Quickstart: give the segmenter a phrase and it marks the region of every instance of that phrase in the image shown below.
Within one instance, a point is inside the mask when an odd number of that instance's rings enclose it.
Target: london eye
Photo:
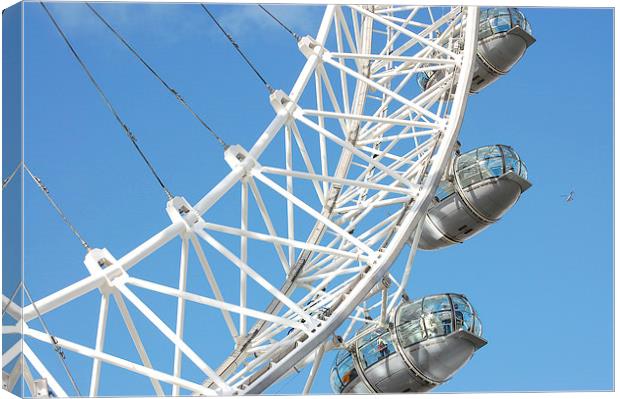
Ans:
[[[320,368],[327,368],[334,393],[425,392],[445,383],[484,348],[483,322],[465,293],[442,293],[411,299],[407,290],[417,250],[439,250],[450,245],[467,245],[467,240],[499,221],[531,186],[525,161],[509,143],[493,143],[475,148],[459,133],[469,98],[508,73],[535,41],[527,16],[516,8],[426,7],[407,5],[326,5],[317,34],[299,36],[265,6],[266,18],[273,18],[290,33],[305,61],[289,92],[272,86],[209,5],[190,5],[212,20],[265,85],[274,116],[269,123],[250,134],[256,141],[247,147],[226,140],[167,82],[93,5],[85,4],[136,57],[218,141],[207,157],[222,157],[225,169],[216,185],[201,188],[203,194],[193,202],[164,183],[149,155],[122,116],[132,110],[117,110],[95,70],[71,43],[71,37],[54,17],[61,5],[43,5],[68,53],[97,90],[128,140],[166,195],[159,208],[169,221],[146,237],[137,238],[126,253],[115,253],[102,242],[94,243],[71,219],[72,210],[55,200],[55,191],[38,172],[41,161],[25,159],[2,184],[5,193],[22,173],[26,184],[33,184],[78,239],[84,257],[73,260],[84,276],[74,282],[46,281],[47,291],[31,292],[28,278],[3,296],[3,354],[3,389],[15,391],[21,378],[31,397],[101,396],[137,378],[149,383],[144,395],[232,395],[259,394],[301,370],[309,370],[298,393],[309,393]],[[76,333],[69,323],[45,323],[51,316],[79,322],[74,303],[96,316],[96,325],[88,334]],[[88,360],[88,379],[76,380],[72,360],[79,357]],[[108,346],[122,335],[130,344],[132,355]],[[176,263],[156,261],[159,252],[176,253]],[[165,268],[167,274],[148,277],[140,268]],[[124,370],[122,384],[102,369]],[[190,268],[198,270],[203,280],[199,289],[194,284]],[[121,324],[108,325],[112,307],[120,315]],[[161,345],[149,345],[147,334],[161,335]],[[193,157],[191,144],[183,145],[182,156]],[[204,334],[188,334],[188,329],[204,329]],[[24,304],[16,300],[16,293],[23,291]],[[155,360],[165,353],[168,364]]]

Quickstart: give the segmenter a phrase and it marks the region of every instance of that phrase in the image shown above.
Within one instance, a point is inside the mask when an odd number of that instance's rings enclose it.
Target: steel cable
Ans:
[[[21,159],[20,161],[16,167],[10,175],[6,178],[2,180],[2,189],[4,189],[11,181],[17,173],[22,164],[22,163]]]
[[[82,396],[77,385],[73,376],[68,367],[65,354],[56,337],[50,333],[47,325],[43,319],[41,314],[38,308],[32,298],[25,284],[23,284],[24,290],[36,313],[39,320],[40,321],[45,332],[49,337],[54,349],[59,356],[60,359],[73,387],[76,392],[78,397]]]
[[[258,4],[258,8],[259,7],[273,19],[290,34],[292,35],[294,39],[298,42],[301,40],[301,37],[291,29],[273,14],[260,4]]]
[[[196,118],[203,127],[209,131],[212,135],[224,149],[228,149],[228,144],[203,120],[185,100],[178,91],[168,84],[154,69],[150,64],[145,61],[143,57],[139,54],[135,48],[129,44],[121,34],[98,12],[95,9],[90,3],[85,3],[86,5],[94,14],[117,38],[161,83],[169,92],[173,94],[178,101]]]
[[[203,9],[209,16],[217,26],[220,30],[227,38],[246,63],[254,72],[266,87],[270,94],[275,91],[272,87],[258,70],[241,49],[237,42],[234,39],[223,27],[217,20],[213,14],[208,10],[204,4],[200,4]]]
[[[40,178],[34,175],[30,170],[24,162],[24,167],[25,169],[37,185],[41,190],[49,202],[59,215],[65,224],[70,228],[73,233],[80,241],[83,247],[89,251],[91,249],[86,241],[82,237],[77,230],[51,196],[49,191]]]
[[[2,316],[4,316],[4,315],[8,309],[8,308],[12,302],[13,304],[16,295],[20,287],[22,286],[22,282],[20,282],[16,287],[13,292],[6,305],[3,307],[2,312]]]
[[[173,199],[172,195],[160,177],[155,170],[153,166],[140,147],[137,143],[137,140],[126,124],[124,123],[119,114],[103,91],[86,65],[78,54],[57,22],[49,10],[44,3],[40,2],[41,5],[49,17],[55,27],[84,71],[87,75],[89,79],[96,89],[106,105],[122,128],[145,163],[169,199]]]

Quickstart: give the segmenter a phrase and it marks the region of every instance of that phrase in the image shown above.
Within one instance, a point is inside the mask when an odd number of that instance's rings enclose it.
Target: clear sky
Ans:
[[[507,76],[470,98],[460,136],[464,150],[495,143],[513,145],[527,165],[533,186],[501,221],[465,244],[435,252],[419,252],[408,290],[412,298],[440,292],[461,292],[469,297],[484,323],[484,336],[489,342],[453,379],[436,390],[444,392],[592,390],[612,390],[612,273],[613,12],[609,9],[570,9],[524,8],[537,40],[523,59]],[[92,246],[106,247],[118,258],[167,224],[164,196],[38,4],[25,3],[25,157],[34,173],[40,175],[68,215]],[[274,115],[265,89],[197,5],[96,4],[97,8],[128,40],[170,82],[227,141],[249,148]],[[50,8],[171,189],[194,203],[229,171],[218,145],[82,4],[49,3]],[[86,276],[83,250],[29,179],[25,184],[26,283],[36,299]],[[290,37],[255,6],[214,6],[210,7],[240,43],[274,87],[289,91],[305,60]],[[52,312],[45,317],[53,333],[93,343],[98,310],[96,292],[68,306],[69,312]],[[148,379],[138,377],[125,384],[128,373],[104,366],[101,394],[150,394]],[[322,14],[322,7],[272,7],[273,11],[301,34],[315,34]],[[178,262],[178,244],[164,246],[161,260],[148,260],[134,270],[138,276],[175,281],[178,266],[160,267],[168,261]],[[211,320],[193,318],[186,328],[198,351],[218,350],[218,337],[211,334]],[[68,360],[83,393],[87,391],[91,361],[68,352]],[[106,343],[106,350],[136,359],[127,332]],[[145,320],[137,320],[147,347],[155,348],[165,341]],[[32,346],[58,375],[63,375],[51,347],[33,341]],[[300,376],[270,389],[271,393],[299,392],[305,380]],[[328,369],[330,354],[314,385],[313,393],[329,393]],[[151,349],[153,364],[170,370],[172,354]],[[159,305],[165,322],[174,325],[174,301],[167,299]],[[112,309],[109,322],[123,329],[119,313]],[[198,284],[199,268],[190,269],[190,286]],[[575,190],[575,200],[567,205],[561,196]],[[155,297],[140,292],[145,302],[154,304]],[[4,160],[3,173],[14,168]]]

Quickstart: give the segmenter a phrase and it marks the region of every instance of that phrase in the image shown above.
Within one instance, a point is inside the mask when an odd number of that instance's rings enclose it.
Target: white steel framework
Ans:
[[[317,36],[301,38],[298,49],[308,58],[290,94],[278,90],[269,97],[277,114],[250,150],[231,145],[224,155],[232,170],[194,206],[177,196],[166,205],[172,223],[117,260],[105,249],[91,249],[83,262],[91,275],[21,308],[3,295],[3,306],[14,321],[3,326],[3,334],[24,336],[17,344],[3,352],[3,366],[18,358],[9,380],[12,384],[22,372],[27,386],[33,387],[32,370],[45,379],[56,395],[64,396],[71,391],[46,367],[28,343],[32,341],[50,342],[50,335],[31,326],[35,320],[93,292],[99,292],[97,329],[93,342],[79,343],[66,336],[54,338],[61,349],[93,359],[87,394],[97,397],[103,384],[100,367],[105,363],[149,378],[155,395],[191,393],[207,395],[260,393],[292,371],[308,364],[310,371],[302,392],[309,392],[325,353],[352,337],[356,324],[369,312],[379,313],[373,322],[382,323],[401,297],[410,275],[424,216],[450,158],[464,113],[477,41],[478,15],[477,7],[452,7],[441,13],[426,6],[327,6]],[[216,311],[209,313],[221,342],[228,342],[229,350],[224,357],[196,351],[185,335],[190,303]],[[174,239],[181,243],[176,286],[131,276],[132,269]],[[174,361],[167,370],[156,370],[148,354],[164,348],[148,348],[129,308],[145,319],[168,340]],[[106,351],[106,336],[116,332],[107,325],[110,307],[117,306],[139,358],[139,363]],[[174,298],[176,305],[174,325],[169,325],[140,295],[146,292]],[[195,257],[209,287],[200,293],[187,290],[189,257]],[[441,78],[423,92],[416,88],[415,76],[423,71],[442,71]],[[389,270],[407,243],[411,244],[405,267]],[[199,380],[183,374],[188,361],[203,374]],[[221,212],[223,205],[238,212]]]

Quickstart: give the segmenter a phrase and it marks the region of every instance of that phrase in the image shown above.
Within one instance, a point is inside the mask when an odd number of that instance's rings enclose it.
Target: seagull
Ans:
[[[560,196],[564,197],[566,202],[569,203],[573,201],[575,193],[574,190],[570,190],[572,191],[567,195],[562,195]]]

